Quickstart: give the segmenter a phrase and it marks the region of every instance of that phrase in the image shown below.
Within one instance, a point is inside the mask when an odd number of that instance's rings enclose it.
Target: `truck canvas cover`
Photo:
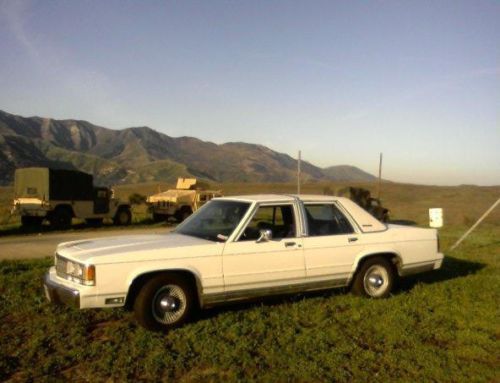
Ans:
[[[16,198],[24,197],[51,200],[93,200],[93,176],[79,171],[71,170],[54,169],[44,168],[22,168],[15,171],[15,194]]]

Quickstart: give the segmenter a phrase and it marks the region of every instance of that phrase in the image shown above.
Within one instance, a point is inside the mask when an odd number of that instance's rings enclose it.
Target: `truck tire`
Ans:
[[[21,219],[21,223],[23,227],[28,228],[35,228],[40,227],[43,221],[43,217],[27,216],[22,216]]]
[[[356,295],[366,296],[373,298],[385,298],[390,294],[395,282],[395,274],[393,265],[385,258],[380,256],[376,256],[367,259],[361,266],[356,273],[350,290]]]
[[[113,221],[115,225],[124,226],[129,225],[131,222],[131,218],[132,218],[130,209],[127,207],[120,207],[116,213],[114,218]]]
[[[153,277],[144,284],[137,296],[134,303],[134,311],[136,319],[140,325],[150,330],[157,331],[165,331],[180,326],[188,320],[195,306],[195,296],[192,288],[185,278],[175,274],[161,274]]]
[[[175,212],[175,217],[176,219],[179,223],[182,222],[189,217],[192,213],[192,211],[190,207],[185,206]]]
[[[49,219],[51,226],[56,229],[63,230],[69,229],[71,226],[73,214],[70,208],[64,207],[57,207]]]

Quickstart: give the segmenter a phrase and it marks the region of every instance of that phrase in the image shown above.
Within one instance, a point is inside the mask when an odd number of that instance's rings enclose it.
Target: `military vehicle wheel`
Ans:
[[[103,221],[103,219],[101,218],[94,218],[90,219],[85,219],[86,223],[87,226],[94,227],[98,227],[102,225]]]
[[[188,207],[184,207],[175,213],[175,217],[178,222],[182,222],[189,217],[192,213],[191,209]]]
[[[144,327],[151,330],[162,331],[179,326],[187,321],[195,306],[195,295],[192,287],[183,277],[173,274],[162,274],[154,277],[147,281],[138,294],[134,303],[134,311],[137,321]]]
[[[71,227],[72,215],[72,213],[69,208],[63,207],[59,207],[61,208],[56,208],[56,209],[49,219],[50,223],[53,228],[60,229],[67,229]]]
[[[34,228],[42,225],[43,217],[26,216],[22,216],[21,218],[21,222],[23,227],[32,228]]]
[[[131,212],[129,208],[123,207],[124,208],[119,208],[113,220],[115,225],[125,226],[130,224],[132,216],[131,217]]]

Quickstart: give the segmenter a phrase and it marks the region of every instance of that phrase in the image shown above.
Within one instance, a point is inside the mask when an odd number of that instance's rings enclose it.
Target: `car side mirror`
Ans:
[[[258,243],[263,242],[267,242],[271,240],[273,236],[272,231],[271,229],[261,229],[260,232],[260,236],[257,240],[256,242]]]

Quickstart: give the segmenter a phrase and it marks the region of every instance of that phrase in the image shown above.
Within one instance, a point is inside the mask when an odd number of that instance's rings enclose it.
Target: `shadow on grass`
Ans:
[[[256,298],[247,301],[233,302],[210,308],[201,311],[195,320],[208,319],[215,317],[222,313],[250,309],[255,307],[264,306],[270,307],[287,303],[292,303],[307,299],[321,297],[328,298],[348,293],[349,289],[345,287],[319,291],[280,295]],[[446,256],[444,260],[442,268],[438,270],[414,275],[400,279],[396,289],[394,295],[410,291],[417,283],[432,284],[466,276],[477,272],[487,265],[478,262],[474,262]]]
[[[484,268],[486,265],[482,263],[465,260],[448,256],[445,256],[441,269],[425,273],[412,275],[401,279],[399,282],[398,287],[395,293],[402,292],[406,292],[410,290],[418,283],[429,284],[441,282],[473,274]]]

